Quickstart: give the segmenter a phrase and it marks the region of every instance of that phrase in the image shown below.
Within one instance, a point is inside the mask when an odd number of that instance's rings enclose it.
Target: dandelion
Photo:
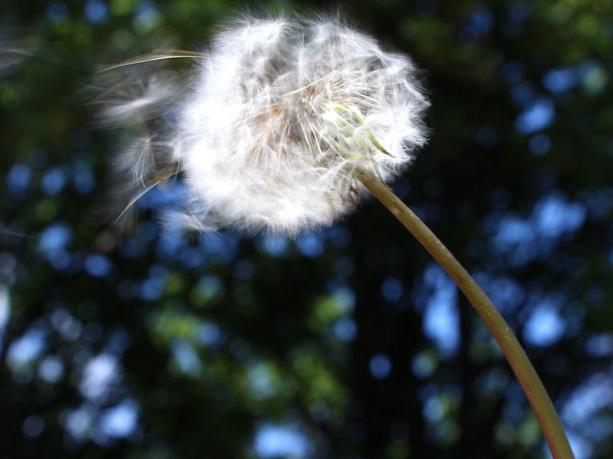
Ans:
[[[121,84],[105,95],[111,103],[106,112],[107,120],[118,124],[141,126],[141,134],[126,147],[115,164],[130,198],[122,216],[147,191],[169,178],[183,174],[187,190],[188,202],[185,211],[171,215],[169,221],[205,230],[229,226],[251,231],[268,230],[292,235],[330,223],[351,211],[367,190],[384,204],[450,275],[475,308],[505,354],[536,413],[555,459],[573,457],[561,423],[546,391],[524,351],[495,306],[456,259],[420,219],[385,185],[409,165],[417,148],[427,140],[421,116],[428,103],[417,80],[413,64],[408,57],[383,51],[375,40],[334,20],[314,21],[280,19],[272,20],[245,20],[218,34],[208,54],[174,53],[156,55],[126,63],[131,64],[177,57],[193,58],[199,62],[188,86],[160,73],[142,82]]]
[[[239,227],[249,231],[267,230],[292,234],[329,224],[355,207],[364,190],[356,176],[361,169],[373,171],[384,180],[390,180],[411,163],[416,148],[426,142],[421,114],[428,104],[416,79],[414,66],[408,57],[383,51],[375,40],[335,21],[296,21],[277,20],[245,20],[218,35],[210,52],[201,56],[189,89],[176,98],[178,82],[156,75],[141,85],[138,97],[129,97],[107,107],[106,115],[111,121],[124,123],[136,113],[146,116],[160,112],[170,119],[163,135],[144,135],[124,151],[117,164],[122,176],[146,189],[147,178],[154,175],[153,157],[163,151],[167,162],[175,163],[184,175],[190,199],[184,220],[199,228]]]

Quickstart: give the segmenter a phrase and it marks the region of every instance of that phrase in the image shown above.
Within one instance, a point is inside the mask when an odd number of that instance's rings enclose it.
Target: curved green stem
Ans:
[[[429,228],[373,173],[366,171],[361,171],[359,177],[362,183],[412,234],[451,277],[476,310],[497,342],[511,366],[533,409],[544,434],[554,459],[575,459],[562,425],[550,398],[539,377],[522,347],[502,316],[491,301],[470,275]]]

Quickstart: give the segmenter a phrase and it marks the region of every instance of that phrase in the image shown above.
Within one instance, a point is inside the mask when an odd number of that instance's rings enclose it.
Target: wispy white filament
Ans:
[[[427,102],[416,80],[414,66],[406,56],[384,52],[375,40],[334,20],[314,21],[281,19],[271,20],[243,20],[219,34],[212,43],[211,50],[199,59],[189,85],[156,76],[142,85],[140,95],[114,104],[106,113],[111,119],[123,123],[136,114],[156,112],[163,117],[127,149],[117,162],[124,175],[132,183],[128,187],[136,196],[154,183],[156,178],[183,172],[190,202],[180,220],[201,229],[233,226],[252,231],[265,230],[292,234],[330,223],[353,208],[363,191],[356,178],[356,172],[362,168],[371,169],[388,182],[410,163],[416,148],[426,141],[421,117]]]

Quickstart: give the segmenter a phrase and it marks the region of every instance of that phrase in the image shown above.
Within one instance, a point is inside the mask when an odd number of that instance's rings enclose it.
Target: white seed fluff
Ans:
[[[107,113],[124,121],[131,112],[158,99],[164,100],[159,109],[166,118],[160,133],[146,134],[147,145],[158,144],[166,156],[165,166],[174,162],[184,175],[190,203],[182,220],[202,230],[230,226],[250,231],[264,230],[292,234],[329,224],[352,209],[364,191],[357,179],[357,172],[362,169],[372,170],[388,182],[409,164],[417,147],[425,143],[422,115],[428,103],[417,81],[413,64],[406,56],[382,51],[375,40],[334,20],[307,21],[280,18],[272,20],[244,20],[218,34],[209,51],[199,59],[192,85],[168,103],[169,86],[156,81],[141,98],[113,106]],[[148,161],[151,151],[136,152],[132,150],[122,156],[122,170],[141,168],[126,175],[136,178],[154,175],[156,161]],[[143,169],[141,164],[154,163],[153,170]],[[161,87],[164,95],[151,94]],[[129,187],[139,193],[139,186]]]

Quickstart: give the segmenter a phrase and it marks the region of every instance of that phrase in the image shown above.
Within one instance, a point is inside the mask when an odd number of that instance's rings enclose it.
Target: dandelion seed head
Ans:
[[[179,93],[170,105],[161,103],[166,113],[172,113],[163,135],[164,152],[183,172],[190,196],[184,220],[199,230],[231,226],[251,231],[264,230],[292,234],[329,224],[355,207],[364,191],[357,179],[358,172],[363,169],[374,171],[384,180],[389,181],[411,163],[416,148],[426,141],[421,115],[428,104],[416,79],[414,66],[408,57],[383,51],[374,39],[334,20],[305,21],[281,18],[272,20],[242,20],[218,34],[210,49],[197,64],[191,85]],[[121,121],[134,112],[168,98],[173,86],[156,81],[140,97],[113,108],[110,117]],[[151,151],[139,159],[123,160],[125,175],[145,183],[147,158],[156,156]]]

